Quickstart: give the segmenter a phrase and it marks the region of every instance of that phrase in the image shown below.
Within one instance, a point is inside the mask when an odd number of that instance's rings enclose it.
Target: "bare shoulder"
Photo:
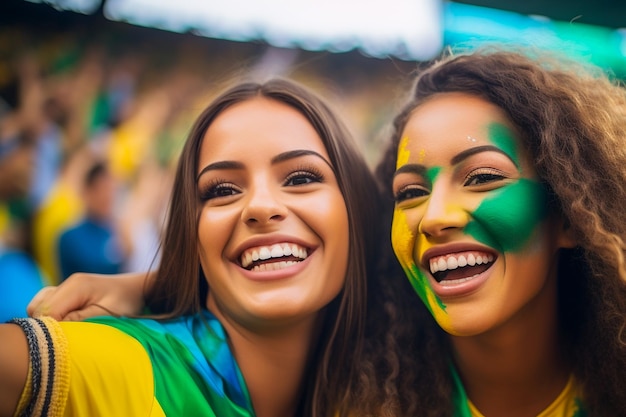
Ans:
[[[25,335],[21,328],[15,324],[0,324],[0,417],[8,416],[12,416],[17,404],[25,384],[28,372],[28,346]]]

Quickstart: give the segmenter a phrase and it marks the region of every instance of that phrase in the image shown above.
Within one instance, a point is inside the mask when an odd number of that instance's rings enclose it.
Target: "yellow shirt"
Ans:
[[[154,381],[151,361],[142,345],[135,339],[115,328],[102,324],[74,322],[56,322],[44,317],[49,336],[55,345],[54,359],[56,363],[54,367],[41,366],[42,380],[46,387],[52,387],[52,391],[48,392],[42,387],[34,402],[29,415],[55,417],[87,416],[92,417],[130,416],[145,417],[166,417],[154,394]],[[15,417],[24,412],[34,396],[31,375],[16,411]],[[35,331],[40,341],[47,340],[42,327],[36,327]],[[44,363],[49,361],[48,349],[43,348],[41,359]]]
[[[561,393],[559,395],[546,409],[535,417],[573,417],[582,416],[580,408],[579,394],[572,375]],[[472,402],[468,400],[469,409],[472,417],[484,417],[482,413],[476,408]]]
[[[26,335],[29,349],[29,374],[15,416],[46,417],[60,416],[69,417],[110,417],[125,416],[140,417],[191,416],[214,417],[254,417],[252,403],[244,380],[230,349],[223,325],[209,312],[204,310],[196,314],[163,321],[140,319],[101,317],[82,322],[58,322],[48,317],[14,319],[12,322],[20,326]]]
[[[35,258],[49,280],[48,285],[58,285],[60,278],[57,250],[57,240],[63,230],[79,219],[84,211],[83,202],[78,192],[63,182],[58,182],[49,193],[45,201],[35,214],[33,221],[33,246]]]

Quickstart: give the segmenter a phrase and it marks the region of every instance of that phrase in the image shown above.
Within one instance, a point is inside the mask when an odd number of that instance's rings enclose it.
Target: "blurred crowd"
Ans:
[[[292,51],[231,44],[208,48],[202,40],[186,37],[166,43],[150,42],[150,35],[136,42],[127,35],[116,40],[86,39],[71,33],[36,35],[14,28],[0,29],[0,319],[7,319],[2,313],[24,305],[42,285],[56,285],[75,271],[102,273],[145,271],[158,265],[160,232],[166,215],[169,190],[177,157],[191,123],[220,84],[237,73],[254,73],[261,77],[277,75],[299,79],[329,97],[344,114],[366,154],[374,161],[377,154],[377,134],[393,110],[384,104],[395,102],[409,64],[371,61],[371,67],[364,67],[365,58],[353,65]]]

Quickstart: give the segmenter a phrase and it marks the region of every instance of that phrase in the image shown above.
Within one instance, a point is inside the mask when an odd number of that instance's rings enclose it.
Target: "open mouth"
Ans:
[[[247,270],[257,272],[278,270],[286,268],[303,261],[309,256],[309,249],[293,243],[280,243],[267,246],[261,246],[248,249],[243,252],[240,257],[241,266]]]
[[[430,268],[431,273],[437,282],[443,285],[448,285],[457,284],[469,280],[490,268],[496,258],[493,254],[485,252],[472,251],[468,252],[458,253],[434,257],[429,260]]]

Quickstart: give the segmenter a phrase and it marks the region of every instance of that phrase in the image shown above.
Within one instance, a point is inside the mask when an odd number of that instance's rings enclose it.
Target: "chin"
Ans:
[[[459,337],[469,337],[478,335],[480,332],[474,329],[468,329],[457,327],[455,328],[443,329],[447,333],[452,336]]]
[[[268,303],[266,301],[263,306],[258,306],[258,308],[252,308],[248,311],[251,316],[255,316],[262,320],[273,321],[287,321],[301,318],[315,313],[316,311],[311,312],[311,308],[297,303],[286,302],[283,300],[276,300],[278,301]]]
[[[470,314],[449,314],[445,323],[440,320],[437,320],[438,324],[444,331],[452,336],[467,337],[479,335],[489,330],[489,326],[485,325],[480,319]]]

